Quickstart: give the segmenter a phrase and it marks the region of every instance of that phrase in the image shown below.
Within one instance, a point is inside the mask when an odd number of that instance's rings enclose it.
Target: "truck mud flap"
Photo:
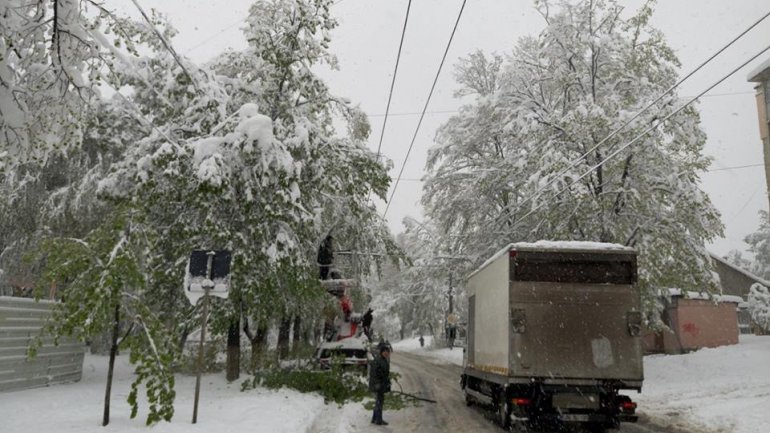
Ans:
[[[466,386],[465,393],[469,395],[479,402],[483,404],[492,404],[493,402],[492,398],[479,392],[467,387]]]

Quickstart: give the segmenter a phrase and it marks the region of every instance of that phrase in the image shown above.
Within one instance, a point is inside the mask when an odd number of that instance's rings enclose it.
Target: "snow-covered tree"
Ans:
[[[766,211],[760,211],[760,226],[758,230],[745,238],[745,242],[749,245],[749,251],[754,255],[754,259],[748,269],[756,275],[766,279],[770,279],[770,219]]]
[[[465,236],[465,253],[475,255],[480,261],[507,242],[546,239],[586,240],[618,243],[635,247],[639,252],[640,279],[647,306],[652,310],[655,287],[715,287],[704,242],[722,233],[719,215],[699,186],[699,173],[710,164],[702,152],[705,139],[695,107],[687,107],[664,122],[659,121],[677,109],[680,103],[675,93],[668,94],[626,128],[607,140],[610,134],[676,82],[679,62],[659,31],[648,25],[653,11],[650,2],[630,17],[624,17],[623,8],[614,1],[589,0],[573,2],[536,2],[547,27],[536,37],[522,38],[505,61],[476,53],[459,63],[460,94],[476,98],[440,128],[436,137],[437,145],[430,149],[424,199],[426,214],[448,233]],[[657,128],[609,160],[603,161],[609,154],[635,138],[653,124]]]
[[[63,300],[54,311],[55,321],[45,330],[56,337],[70,334],[89,341],[103,332],[112,332],[111,367],[119,344],[130,347],[137,374],[128,400],[137,414],[139,385],[145,383],[150,407],[147,423],[171,418],[173,411],[173,374],[170,370],[176,346],[167,344],[168,335],[146,297],[142,250],[137,236],[125,236],[123,228],[130,219],[126,210],[97,199],[97,186],[115,161],[122,159],[128,143],[149,132],[136,122],[124,100],[102,101],[98,91],[100,83],[115,83],[115,71],[131,66],[121,62],[137,57],[136,43],[147,43],[152,31],[146,26],[118,17],[96,2],[59,0],[28,3],[12,1],[0,3],[0,112],[0,189],[1,193],[0,266],[9,271],[2,274],[32,280],[39,278],[47,294],[50,286],[56,287],[56,297]],[[105,398],[104,424],[109,423],[110,377]],[[29,264],[20,258],[37,251],[36,259]],[[132,330],[119,340],[117,329]]]
[[[439,229],[409,218],[403,220],[406,231],[398,236],[397,241],[409,260],[397,269],[389,267],[383,272],[384,278],[376,284],[376,289],[372,303],[377,309],[376,317],[389,316],[397,318],[398,329],[389,329],[390,332],[398,332],[402,337],[412,332],[432,333],[436,338],[440,337],[449,312],[449,288],[451,284],[453,301],[452,312],[462,317],[466,306],[464,302],[465,296],[463,278],[468,272],[469,260],[465,257],[453,254],[451,246],[438,243],[444,238],[436,235]]]
[[[99,84],[110,81],[109,76],[125,53],[136,53],[136,43],[161,45],[148,26],[117,16],[97,1],[55,0],[43,0],[31,2],[20,0],[3,0],[0,5],[0,171],[6,182],[24,179],[25,171],[17,172],[18,165],[30,163],[42,166],[46,164],[52,152],[65,152],[80,145],[90,108],[99,102]],[[154,16],[153,23],[159,23],[162,17]]]
[[[768,288],[758,283],[754,283],[750,288],[748,297],[749,311],[753,322],[766,333],[770,333],[770,292]]]
[[[750,271],[752,266],[752,261],[744,257],[742,252],[738,250],[734,249],[729,251],[723,258],[730,263],[740,268]]]
[[[119,347],[129,348],[132,363],[136,365],[136,374],[128,400],[132,407],[131,418],[137,415],[139,386],[144,383],[149,410],[146,422],[150,424],[162,420],[170,420],[174,412],[174,377],[172,367],[176,345],[171,342],[171,334],[163,327],[162,312],[152,310],[146,296],[146,283],[142,266],[146,237],[142,232],[132,231],[131,220],[125,212],[115,212],[106,222],[90,232],[84,239],[54,238],[44,242],[43,248],[47,264],[43,288],[52,282],[62,282],[62,300],[53,311],[53,320],[43,332],[53,335],[56,340],[63,335],[73,336],[86,342],[109,332],[111,338],[109,366],[104,405],[103,426],[109,423],[112,378],[115,360]]]
[[[112,163],[121,158],[127,144],[145,133],[133,118],[127,115],[124,101],[115,100],[98,103],[84,115],[83,138],[81,144],[65,152],[52,151],[42,166],[32,162],[17,165],[12,176],[19,179],[0,183],[0,267],[5,271],[2,277],[6,285],[9,280],[32,282],[39,273],[42,263],[22,259],[29,251],[37,249],[43,239],[54,236],[80,238],[102,223],[111,211],[111,204],[99,200],[96,194],[97,183],[109,170]]]
[[[242,312],[261,322],[286,319],[321,304],[318,299],[323,293],[316,281],[315,256],[319,242],[331,229],[346,245],[388,252],[396,251],[385,226],[368,199],[370,192],[384,197],[388,182],[385,169],[363,143],[370,129],[363,113],[344,99],[334,96],[311,69],[317,63],[337,64],[328,50],[329,32],[336,24],[329,14],[329,1],[258,1],[252,6],[245,33],[250,46],[244,52],[223,54],[204,68],[188,64],[186,72],[164,53],[145,59],[137,73],[127,74],[123,79],[136,90],[132,98],[155,128],[129,151],[112,175],[101,182],[101,193],[137,210],[141,224],[154,233],[148,267],[157,270],[150,279],[151,289],[165,294],[178,287],[187,254],[194,248],[229,248],[234,252],[232,305],[214,314],[236,316]],[[341,117],[347,130],[340,134],[334,129],[335,116]],[[366,264],[358,269],[372,269]]]

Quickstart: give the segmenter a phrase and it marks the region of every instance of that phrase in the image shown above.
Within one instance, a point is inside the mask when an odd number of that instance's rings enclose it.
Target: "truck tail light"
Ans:
[[[620,403],[620,409],[625,413],[634,413],[637,407],[637,403],[634,402],[629,399],[625,400]]]
[[[512,401],[513,404],[519,406],[527,406],[531,404],[531,400],[528,398],[513,398]]]

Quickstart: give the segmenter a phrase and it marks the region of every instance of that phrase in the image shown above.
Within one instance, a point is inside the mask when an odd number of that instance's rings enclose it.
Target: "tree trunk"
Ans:
[[[289,353],[290,336],[291,324],[291,316],[286,316],[280,321],[277,345],[278,354],[281,359],[287,358]]]
[[[184,353],[187,339],[188,339],[190,330],[186,327],[184,327],[181,332],[180,336],[179,337],[179,347],[180,353]]]
[[[313,341],[318,342],[322,340],[323,331],[324,327],[323,325],[323,321],[320,323],[316,322],[314,325],[312,332]]]
[[[254,372],[258,365],[260,356],[264,353],[267,347],[267,340],[268,328],[266,324],[262,324],[258,325],[255,333],[252,333],[249,327],[249,319],[244,319],[244,331],[251,344],[251,350],[250,367]]]
[[[314,331],[317,327],[315,321],[311,321],[305,324],[304,331],[302,334],[302,341],[309,345],[314,345]]]
[[[292,350],[296,352],[300,348],[301,334],[301,329],[302,321],[300,315],[297,315],[294,318],[293,327]]]
[[[228,331],[226,369],[226,379],[230,382],[237,380],[239,378],[240,370],[240,335],[239,318],[234,318],[231,322]]]
[[[103,426],[107,426],[109,424],[110,410],[110,398],[113,376],[115,360],[118,348],[119,329],[120,311],[120,306],[119,304],[115,306],[115,314],[112,333],[112,343],[110,349],[110,353],[107,382],[105,393],[103,421]]]

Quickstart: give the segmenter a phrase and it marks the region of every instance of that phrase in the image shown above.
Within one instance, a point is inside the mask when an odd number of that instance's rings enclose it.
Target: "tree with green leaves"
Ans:
[[[395,255],[399,252],[369,198],[371,193],[384,197],[389,181],[386,170],[364,143],[370,129],[365,115],[345,99],[334,96],[311,69],[320,62],[337,65],[328,48],[330,31],[336,24],[329,12],[329,0],[287,1],[256,1],[247,20],[248,50],[221,55],[205,66],[197,66],[169,51],[166,44],[175,32],[159,15],[148,20],[154,27],[119,18],[96,3],[94,16],[71,8],[72,27],[98,60],[79,70],[93,79],[87,82],[93,92],[99,81],[118,89],[131,88],[131,96],[116,95],[109,101],[88,99],[68,111],[94,123],[85,129],[83,120],[67,117],[75,129],[68,150],[88,157],[73,168],[89,175],[69,178],[39,195],[45,215],[28,232],[38,238],[47,284],[55,279],[64,302],[51,333],[71,333],[87,339],[103,331],[112,332],[112,348],[130,347],[131,359],[140,375],[129,400],[136,409],[136,388],[144,382],[152,406],[148,423],[170,418],[174,379],[166,367],[174,364],[187,334],[196,327],[199,310],[188,304],[181,291],[189,251],[207,247],[234,251],[230,300],[213,305],[212,329],[222,334],[244,315],[257,324],[260,336],[267,326],[322,310],[324,294],[316,278],[315,254],[319,241],[332,229],[347,246]],[[376,271],[380,255],[361,256],[358,272],[363,276]],[[26,154],[56,155],[53,150],[35,148],[34,139],[15,143]],[[65,221],[78,221],[79,212],[86,212],[78,230],[70,230]],[[25,158],[17,157],[8,175],[16,175]],[[40,2],[57,8],[67,1]],[[336,131],[337,119],[343,119],[344,131]],[[14,209],[3,200],[2,212]],[[89,316],[83,305],[100,314]]]
[[[719,215],[699,185],[699,174],[708,167],[710,159],[703,154],[705,138],[695,106],[689,106],[661,122],[682,104],[675,92],[667,94],[629,125],[610,135],[676,82],[679,62],[661,33],[649,24],[653,11],[651,1],[630,16],[613,0],[551,1],[536,2],[546,27],[538,36],[521,38],[506,60],[477,53],[461,61],[458,68],[459,94],[476,97],[438,130],[435,146],[429,151],[424,200],[426,215],[451,236],[464,236],[461,251],[481,261],[509,242],[549,239],[611,242],[635,247],[639,253],[640,284],[647,311],[654,311],[657,288],[680,287],[702,290],[716,287],[705,243],[723,233]],[[633,145],[611,155],[651,126],[656,127]]]
[[[241,313],[251,318],[250,339],[256,343],[268,324],[296,322],[296,317],[315,314],[320,308],[323,292],[315,279],[315,252],[320,241],[330,230],[348,246],[397,256],[398,250],[369,199],[370,192],[384,197],[389,182],[385,169],[364,144],[370,128],[363,113],[344,99],[332,95],[325,84],[310,70],[315,63],[337,64],[328,50],[329,32],[336,24],[329,12],[329,1],[263,1],[253,4],[245,31],[249,46],[245,51],[222,54],[205,67],[178,67],[174,58],[163,53],[143,61],[143,80],[130,73],[118,77],[136,90],[132,99],[154,123],[154,129],[127,152],[126,156],[101,183],[100,193],[136,210],[135,222],[154,234],[148,262],[151,290],[168,294],[180,278],[188,252],[198,248],[227,248],[234,252],[230,303],[213,309],[213,323],[236,323]],[[373,272],[381,258],[377,254],[358,257],[361,275]],[[180,304],[164,311],[180,311],[180,319],[191,316]],[[339,133],[335,128],[335,117],[344,119],[345,131]]]
[[[110,418],[110,399],[115,359],[120,346],[130,351],[131,362],[136,365],[136,376],[128,397],[132,418],[137,415],[139,387],[144,384],[149,405],[147,425],[162,420],[170,420],[174,412],[173,402],[175,397],[172,364],[175,358],[175,345],[171,343],[172,334],[166,331],[159,313],[148,307],[145,274],[142,268],[143,256],[146,249],[144,233],[132,231],[131,218],[126,213],[118,213],[82,239],[54,238],[43,244],[47,266],[43,281],[45,287],[51,282],[60,282],[64,288],[60,295],[63,301],[55,306],[52,323],[45,330],[57,339],[61,336],[73,336],[83,341],[88,341],[107,332],[111,335],[109,365],[104,404],[103,425],[108,425]]]

